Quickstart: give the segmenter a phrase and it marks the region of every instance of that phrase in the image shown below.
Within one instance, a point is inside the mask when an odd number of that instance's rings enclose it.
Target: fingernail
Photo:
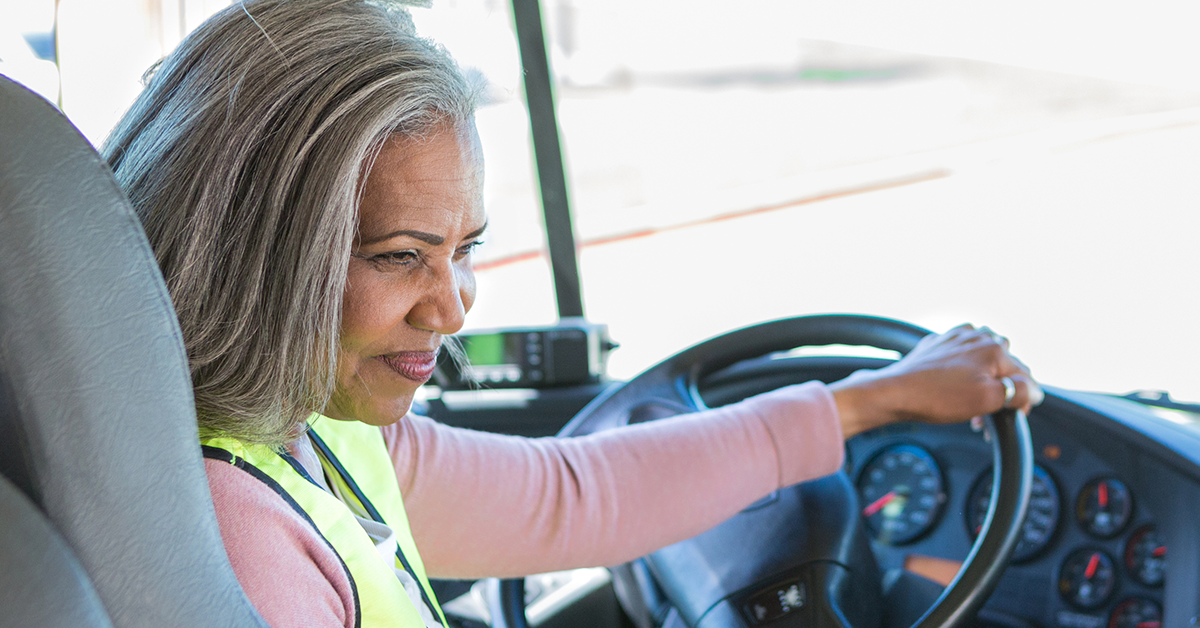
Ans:
[[[1038,385],[1032,385],[1030,391],[1030,402],[1032,406],[1038,406],[1044,401],[1045,395],[1043,390]]]

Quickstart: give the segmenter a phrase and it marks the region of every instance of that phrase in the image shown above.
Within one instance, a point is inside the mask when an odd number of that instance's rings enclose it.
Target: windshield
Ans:
[[[621,347],[610,357],[610,375],[622,379],[699,340],[763,320],[810,313],[855,312],[905,319],[938,331],[968,320],[1003,332],[1041,380],[1057,386],[1122,393],[1139,389],[1169,389],[1177,400],[1200,400],[1197,263],[1193,258],[1200,214],[1200,39],[1193,36],[1197,5],[1183,1],[1128,4],[1012,2],[964,5],[947,1],[813,3],[771,0],[749,3],[548,0],[543,3],[588,319],[607,324]],[[479,297],[467,325],[479,327],[549,323],[556,317],[509,4],[500,0],[443,0],[413,11],[419,30],[448,46],[485,97],[477,116],[487,162],[486,200],[491,225],[478,259]],[[61,100],[68,115],[97,143],[134,94],[141,71],[223,2],[129,1],[99,9],[63,2],[58,17]],[[20,31],[49,31],[43,10]]]

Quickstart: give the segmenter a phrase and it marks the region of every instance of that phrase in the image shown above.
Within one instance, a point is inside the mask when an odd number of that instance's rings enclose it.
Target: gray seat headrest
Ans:
[[[6,448],[18,450],[0,469],[23,477],[13,478],[41,509],[76,554],[116,627],[165,626],[265,626],[239,587],[222,546],[200,454],[188,368],[178,325],[164,284],[139,223],[103,161],[71,124],[45,100],[0,76],[0,378],[8,382],[14,409],[0,433],[15,439]]]

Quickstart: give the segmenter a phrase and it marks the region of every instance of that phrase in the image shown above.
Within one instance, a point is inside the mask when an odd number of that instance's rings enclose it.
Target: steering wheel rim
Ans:
[[[871,346],[907,354],[929,331],[914,325],[891,319],[858,315],[821,315],[782,319],[740,329],[703,342],[662,361],[621,386],[609,389],[586,406],[560,431],[559,436],[578,436],[629,424],[632,410],[648,400],[679,406],[684,412],[705,409],[696,385],[705,376],[744,360],[797,347],[837,344]],[[993,446],[993,496],[983,527],[957,576],[912,628],[955,628],[976,614],[993,591],[1017,545],[1028,504],[1033,468],[1033,454],[1028,424],[1022,411],[1001,410],[986,419],[984,427]],[[507,628],[526,628],[522,579],[501,582],[496,611]]]

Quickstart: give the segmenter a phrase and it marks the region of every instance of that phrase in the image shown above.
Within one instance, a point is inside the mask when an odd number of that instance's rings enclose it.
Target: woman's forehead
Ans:
[[[403,223],[448,230],[461,226],[470,226],[469,231],[478,228],[484,220],[482,202],[483,174],[482,154],[472,125],[466,128],[447,125],[426,136],[417,138],[394,136],[385,143],[367,176],[359,213],[359,233],[363,239],[372,239],[401,227]]]

